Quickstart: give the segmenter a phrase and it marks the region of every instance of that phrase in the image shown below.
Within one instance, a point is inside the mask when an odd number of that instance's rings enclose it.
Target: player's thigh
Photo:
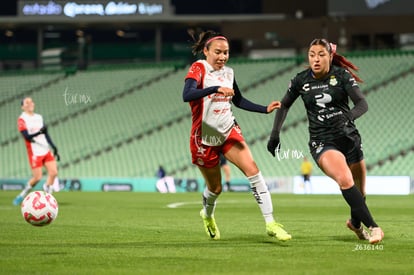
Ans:
[[[319,167],[322,169],[325,174],[335,180],[341,189],[347,189],[353,186],[353,180],[351,172],[346,162],[346,158],[340,151],[333,149],[329,149],[324,152],[320,157],[318,163]]]
[[[254,160],[250,150],[247,144],[243,141],[242,142],[238,142],[233,145],[226,153],[225,151],[225,157],[243,172],[247,177],[256,175],[259,171],[259,170]]]
[[[58,172],[57,168],[57,164],[55,160],[51,160],[53,161],[48,161],[44,163],[44,165],[47,171],[48,175],[53,176],[57,176]]]
[[[34,167],[36,168],[32,168],[32,176],[34,181],[37,182],[41,180],[42,176],[42,167]]]

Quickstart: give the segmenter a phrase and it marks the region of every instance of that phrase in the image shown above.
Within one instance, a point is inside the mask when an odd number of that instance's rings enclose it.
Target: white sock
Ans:
[[[48,184],[47,193],[52,194],[53,192],[53,185],[49,185]]]
[[[214,214],[214,212],[216,204],[216,200],[218,197],[218,195],[210,191],[206,188],[205,189],[203,193],[203,204],[204,210],[206,217],[212,217]]]
[[[249,177],[248,177],[253,195],[254,196],[259,207],[261,211],[266,223],[272,222],[274,221],[273,212],[273,208],[271,196],[268,190],[268,188],[262,175],[260,171],[259,172],[259,173],[253,176]]]
[[[20,194],[20,196],[24,198],[29,192],[32,188],[32,187],[28,182],[25,188],[24,188]]]

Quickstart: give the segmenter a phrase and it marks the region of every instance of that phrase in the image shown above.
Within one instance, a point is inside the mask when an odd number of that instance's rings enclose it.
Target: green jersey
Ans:
[[[357,130],[353,121],[355,118],[349,107],[349,97],[350,93],[362,96],[357,83],[350,73],[346,69],[332,65],[329,73],[323,79],[314,79],[311,69],[304,70],[296,75],[291,81],[286,97],[287,102],[293,103],[300,95],[302,99],[307,112],[307,116],[309,123],[310,140],[330,140],[347,135]]]

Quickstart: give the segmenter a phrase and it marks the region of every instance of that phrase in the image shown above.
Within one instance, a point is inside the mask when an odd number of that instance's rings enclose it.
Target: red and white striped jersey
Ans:
[[[219,93],[214,93],[199,99],[195,100],[189,102],[192,112],[192,135],[201,136],[203,144],[210,146],[219,146],[223,144],[235,123],[231,107],[232,96],[224,96]],[[200,60],[193,63],[188,72],[185,79],[191,78],[197,81],[197,89],[203,89],[214,86],[233,88],[234,78],[234,73],[232,68],[225,66],[222,69],[215,71],[211,65],[205,60]]]
[[[44,125],[42,116],[40,114],[36,114],[30,115],[24,112],[18,117],[18,128],[19,132],[26,130],[28,131],[28,134],[33,134],[39,131]],[[32,142],[25,140],[26,147],[30,156],[43,156],[49,152],[49,147],[48,143],[44,134],[40,134],[33,138],[34,142]]]

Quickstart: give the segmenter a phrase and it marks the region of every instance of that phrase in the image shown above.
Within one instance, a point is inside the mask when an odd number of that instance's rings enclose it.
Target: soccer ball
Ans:
[[[57,218],[58,212],[58,204],[56,200],[52,195],[47,193],[43,191],[35,191],[28,194],[24,199],[21,205],[21,211],[24,219],[30,224],[34,226],[44,226],[49,224]]]

